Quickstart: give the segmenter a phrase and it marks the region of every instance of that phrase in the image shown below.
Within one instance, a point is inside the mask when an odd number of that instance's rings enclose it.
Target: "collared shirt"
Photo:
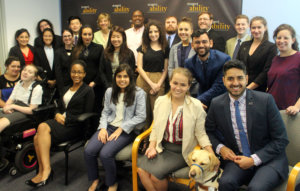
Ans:
[[[129,48],[133,51],[135,58],[137,64],[137,51],[138,47],[142,44],[142,37],[144,30],[144,26],[140,27],[142,28],[136,29],[134,27],[130,28],[125,31],[127,40],[127,44],[128,48]]]
[[[236,121],[235,108],[234,103],[236,100],[229,95],[230,101],[230,107],[232,126],[233,130],[236,141],[240,152],[242,153],[242,147],[240,138],[239,131]],[[239,97],[237,101],[239,101],[239,108],[243,126],[244,131],[246,134],[249,141],[248,135],[247,128],[246,107],[246,92],[245,90],[243,94],[240,98]],[[262,162],[260,158],[255,154],[252,154],[251,157],[252,157],[254,161],[254,165],[257,166],[261,164]],[[219,154],[220,150],[224,145],[223,144],[219,144],[216,149],[216,153]]]
[[[170,35],[166,34],[166,39],[168,40],[169,35],[170,37],[169,48],[171,48],[171,47],[176,35],[176,33]]]
[[[243,35],[245,36],[240,39],[241,40],[240,44],[244,43],[243,42],[248,40],[249,36],[249,34],[245,34],[247,35]],[[237,36],[236,41],[234,46],[235,48],[238,42],[239,38]]]
[[[47,46],[44,46],[44,49],[48,62],[51,69],[52,71],[53,69],[53,65],[54,55],[54,51],[52,45],[51,47]]]

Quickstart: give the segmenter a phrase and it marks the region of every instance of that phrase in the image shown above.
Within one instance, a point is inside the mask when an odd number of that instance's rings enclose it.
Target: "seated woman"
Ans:
[[[275,41],[280,54],[273,59],[271,67],[268,73],[268,91],[274,98],[277,105],[280,110],[285,110],[290,115],[296,115],[300,110],[300,83],[299,85],[300,77],[300,54],[296,37],[296,33],[292,26],[287,24],[283,24],[278,26],[274,33],[273,37]]]
[[[200,101],[188,95],[188,91],[190,87],[192,79],[192,74],[185,68],[175,68],[170,78],[170,92],[166,95],[160,97],[156,100],[154,110],[154,122],[151,134],[150,135],[150,144],[146,151],[144,156],[138,159],[138,173],[142,183],[146,190],[167,190],[168,186],[167,175],[177,170],[187,166],[187,156],[197,144],[211,153],[214,153],[210,142],[205,130],[204,125],[206,114]],[[218,167],[219,161],[215,156],[213,162],[215,167]]]
[[[3,112],[0,115],[0,134],[7,126],[12,125],[22,119],[27,118],[26,114],[27,115],[32,114],[32,110],[38,107],[42,102],[42,96],[43,92],[42,88],[39,84],[33,88],[32,87],[37,77],[38,69],[33,65],[28,65],[21,71],[21,80],[17,82],[9,98],[6,102],[3,108]]]
[[[5,62],[5,64],[6,70],[4,74],[0,76],[0,108],[3,108],[5,104],[12,92],[14,87],[19,80],[20,78],[20,63],[19,58],[15,57],[8,57]]]
[[[33,178],[26,181],[25,183],[33,187],[38,187],[45,186],[53,176],[53,172],[50,165],[50,148],[51,144],[56,144],[79,137],[82,133],[82,125],[76,120],[79,115],[88,112],[92,112],[94,103],[94,94],[93,89],[84,83],[83,80],[86,74],[85,69],[86,65],[83,61],[77,60],[72,63],[70,75],[73,82],[72,86],[66,87],[63,96],[61,97],[59,107],[55,115],[55,118],[46,121],[40,124],[38,127],[37,133],[34,138],[34,144],[39,166],[39,171],[37,175]]]
[[[21,63],[21,67],[23,68],[26,65],[35,63],[35,57],[36,55],[35,48],[29,44],[29,41],[30,35],[27,29],[22,28],[22,29],[17,30],[15,34],[16,45],[10,49],[9,54],[9,56],[13,56],[18,57]]]
[[[105,183],[108,187],[108,191],[116,191],[118,186],[116,178],[116,171],[115,156],[118,152],[132,141],[134,137],[133,130],[135,126],[143,122],[146,118],[145,101],[145,92],[140,88],[136,87],[134,77],[134,73],[130,66],[126,64],[122,64],[117,68],[115,73],[112,87],[107,89],[105,96],[104,108],[100,120],[98,131],[93,135],[85,149],[85,153],[84,153],[86,164],[88,171],[88,177],[90,181],[93,181],[88,190],[91,191],[95,191],[99,182],[98,175],[97,155],[99,155],[106,174]]]

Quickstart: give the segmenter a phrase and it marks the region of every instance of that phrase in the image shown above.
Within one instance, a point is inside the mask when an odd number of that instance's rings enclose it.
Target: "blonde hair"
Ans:
[[[100,28],[99,23],[101,19],[107,19],[108,20],[110,24],[109,28],[111,28],[111,18],[109,14],[107,13],[101,13],[98,15],[97,22],[97,23]]]

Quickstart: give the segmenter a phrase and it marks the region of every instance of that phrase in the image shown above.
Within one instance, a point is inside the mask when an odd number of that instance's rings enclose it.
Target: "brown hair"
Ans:
[[[191,72],[186,68],[178,67],[179,68],[175,68],[172,72],[171,77],[170,75],[169,81],[171,82],[175,74],[179,74],[178,73],[183,75],[188,78],[188,85],[191,86],[193,78],[193,76]],[[168,95],[169,97],[171,94],[171,90],[169,90]],[[189,95],[189,92],[188,93]]]
[[[211,12],[203,11],[205,12],[201,12],[199,13],[197,18],[199,19],[200,16],[204,14],[210,15],[209,16],[210,20],[211,20],[215,19],[213,18],[213,14]]]
[[[249,22],[249,20],[248,16],[241,14],[239,16],[238,14],[235,18],[235,23],[236,23],[238,19],[246,19],[247,21],[248,24]]]
[[[290,32],[291,36],[291,37],[295,39],[295,41],[292,45],[292,49],[297,50],[295,51],[299,51],[298,42],[297,43],[296,33],[294,29],[291,25],[286,24],[282,24],[278,26],[275,30],[273,34],[273,38],[276,42],[276,38],[279,32],[283,30],[288,30]]]
[[[146,52],[150,45],[151,40],[150,39],[149,35],[150,27],[152,26],[156,26],[158,28],[159,32],[159,40],[158,38],[159,43],[161,46],[163,52],[165,52],[165,48],[167,47],[167,43],[166,38],[165,31],[160,22],[156,20],[151,20],[146,26],[143,33],[142,40],[142,51],[145,52]]]
[[[193,26],[192,19],[188,17],[182,17],[180,23],[179,21],[178,26],[182,23],[188,23],[193,31]]]
[[[250,22],[250,29],[252,24],[254,21],[259,21],[265,26],[263,27],[267,27],[267,22],[265,18],[260,16],[255,16],[257,17],[253,17]],[[268,34],[268,30],[266,28],[266,32],[265,30],[264,35],[262,41],[267,41],[269,38]]]

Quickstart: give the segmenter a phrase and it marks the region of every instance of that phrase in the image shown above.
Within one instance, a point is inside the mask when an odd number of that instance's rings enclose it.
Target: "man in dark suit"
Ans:
[[[208,34],[205,30],[199,30],[195,31],[192,35],[192,46],[197,54],[190,58],[185,61],[185,67],[189,69],[198,83],[198,87],[196,91],[195,88],[193,91],[197,92],[197,98],[202,102],[204,109],[208,108],[212,99],[213,98],[224,93],[226,90],[223,84],[222,79],[223,74],[222,73],[222,68],[226,61],[230,60],[230,57],[224,53],[220,51],[211,49],[213,43]]]
[[[248,184],[248,190],[265,191],[271,190],[287,178],[288,172],[288,161],[285,153],[285,149],[289,141],[288,140],[285,128],[279,112],[272,96],[269,94],[246,89],[248,78],[246,71],[246,67],[241,61],[233,60],[226,63],[223,68],[224,75],[223,80],[225,86],[228,92],[213,99],[208,113],[205,125],[206,131],[215,150],[223,159],[224,171],[219,183],[219,191],[229,191],[238,190],[239,186],[244,184]]]
[[[220,51],[225,52],[225,47],[226,43],[224,38],[218,32],[211,28],[211,27],[213,23],[213,14],[209,12],[201,12],[198,16],[198,25],[200,29],[203,29],[207,31],[210,37],[213,41],[213,45],[212,49],[216,49]]]
[[[177,33],[177,26],[178,28],[177,23],[178,25],[177,20],[178,19],[174,16],[170,16],[166,18],[165,21],[166,38],[168,42],[169,46],[170,49],[173,45],[174,45],[180,42],[181,41]]]

